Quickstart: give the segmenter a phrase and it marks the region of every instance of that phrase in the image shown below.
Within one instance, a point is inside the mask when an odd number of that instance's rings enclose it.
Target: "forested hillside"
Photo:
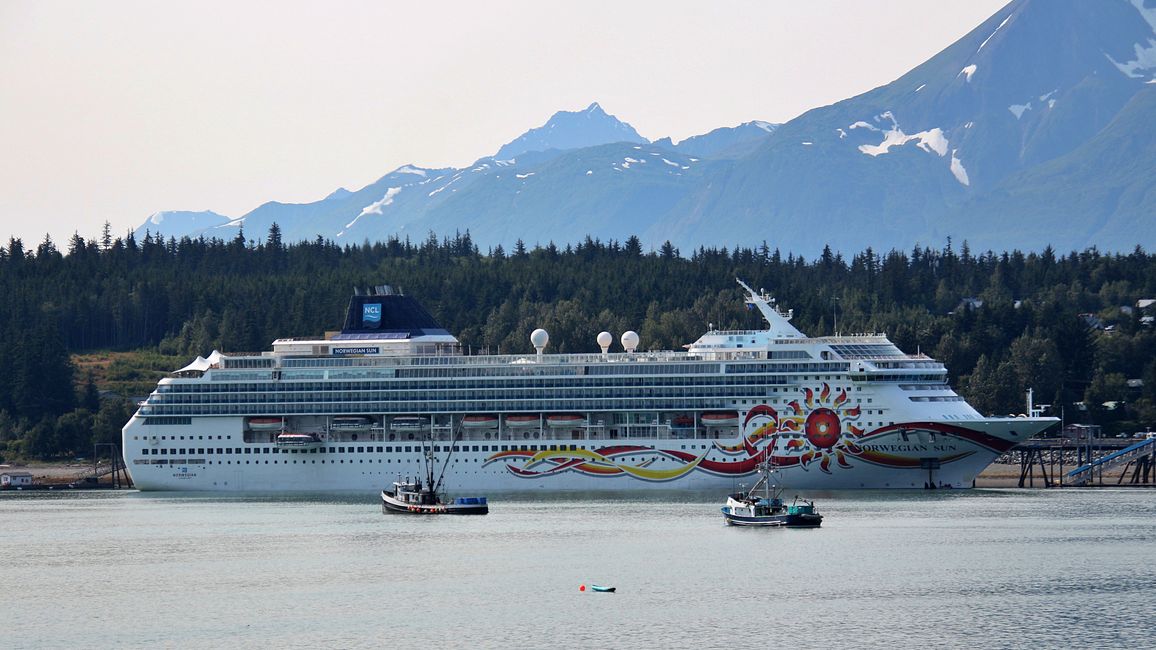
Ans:
[[[952,382],[982,413],[1020,413],[1027,387],[1069,421],[1095,422],[1114,432],[1156,424],[1156,336],[1136,302],[1156,295],[1156,259],[1139,249],[1128,255],[989,252],[975,255],[965,244],[880,253],[869,249],[847,259],[824,249],[812,259],[780,254],[772,243],[680,251],[668,243],[648,252],[635,236],[623,242],[586,239],[580,243],[479,251],[468,235],[340,246],[325,240],[285,245],[275,224],[259,242],[240,233],[234,240],[114,238],[107,231],[96,241],[74,236],[63,252],[48,238],[31,250],[15,238],[0,250],[0,455],[49,457],[90,452],[92,441],[115,441],[136,397],[141,397],[167,363],[170,370],[214,349],[233,352],[266,350],[277,337],[320,335],[340,327],[353,288],[389,283],[417,299],[472,352],[529,352],[529,333],[538,326],[550,331],[551,351],[595,351],[598,331],[639,331],[643,349],[678,349],[712,325],[723,328],[761,328],[757,312],[746,311],[736,277],[770,292],[795,313],[794,324],[807,334],[886,332],[904,351],[928,353],[947,364]],[[134,350],[103,366],[92,360]],[[125,371],[127,357],[146,369]]]

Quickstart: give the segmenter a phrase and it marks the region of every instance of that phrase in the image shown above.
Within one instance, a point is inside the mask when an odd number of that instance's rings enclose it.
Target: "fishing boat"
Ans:
[[[381,494],[384,512],[406,514],[434,514],[483,515],[488,513],[488,505],[486,497],[459,497],[447,503],[433,486],[427,482],[406,479],[393,482],[393,490],[383,490]]]
[[[383,513],[432,515],[436,514],[481,515],[488,514],[488,505],[487,498],[483,496],[458,497],[449,502],[445,496],[442,487],[446,470],[456,446],[457,434],[450,446],[436,446],[429,440],[423,438],[421,448],[425,471],[425,480],[419,479],[400,478],[392,484],[392,490],[382,490],[381,495]],[[439,450],[447,453],[442,462],[440,475],[435,481],[434,470],[437,460],[435,453]]]
[[[760,465],[760,478],[749,491],[729,495],[726,504],[721,509],[725,521],[728,525],[745,526],[809,528],[820,527],[823,517],[815,509],[813,501],[805,501],[795,498],[792,504],[786,505],[781,498],[782,488],[771,484],[773,469],[768,461]]]
[[[616,587],[599,585],[595,584],[590,585],[591,590],[595,592],[612,593],[616,592]]]

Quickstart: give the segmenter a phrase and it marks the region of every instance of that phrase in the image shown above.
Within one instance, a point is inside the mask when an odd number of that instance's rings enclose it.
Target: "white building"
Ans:
[[[4,488],[30,486],[32,485],[32,474],[24,471],[8,471],[0,474],[0,487]]]

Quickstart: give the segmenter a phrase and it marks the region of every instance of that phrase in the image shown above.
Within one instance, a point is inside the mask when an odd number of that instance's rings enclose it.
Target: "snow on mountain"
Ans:
[[[154,237],[161,235],[166,237],[173,236],[178,238],[184,235],[226,225],[230,222],[230,218],[212,211],[163,211],[152,214],[134,232],[134,238],[143,239],[145,235],[151,233]]]
[[[702,245],[755,245],[764,241],[785,251],[814,254],[826,245],[845,252],[941,244],[948,236],[982,250],[1098,247],[1119,250],[1156,245],[1156,184],[1150,170],[1156,167],[1156,44],[1156,10],[1145,0],[1014,0],[962,38],[891,83],[777,125],[754,121],[674,142],[669,137],[651,143],[595,103],[582,111],[561,111],[489,156],[461,169],[420,169],[406,164],[356,192],[337,190],[322,201],[306,204],[266,203],[232,223],[226,217],[145,222],[154,232],[164,224],[176,234],[225,231],[243,225],[249,238],[259,238],[276,221],[286,241],[323,237],[353,242],[469,230],[478,245],[579,241],[587,235],[607,240],[637,235],[652,246],[668,240],[686,251]]]

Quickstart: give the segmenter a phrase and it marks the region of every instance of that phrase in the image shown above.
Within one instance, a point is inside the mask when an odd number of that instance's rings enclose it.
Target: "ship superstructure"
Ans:
[[[806,337],[766,295],[740,283],[769,326],[764,330],[708,331],[683,351],[641,352],[637,333],[622,333],[622,351],[609,351],[614,338],[604,331],[598,338],[601,354],[547,354],[548,334],[538,329],[531,336],[536,355],[464,355],[458,341],[412,298],[385,286],[353,296],[342,332],[322,339],[277,339],[271,351],[252,355],[211,354],[162,379],[123,430],[125,460],[138,487],[145,490],[376,491],[401,477],[421,476],[424,447],[448,462],[444,485],[450,491],[551,490],[614,490],[656,488],[729,489],[769,458],[785,486],[803,488],[883,488],[970,487],[975,476],[998,455],[1057,421],[1051,417],[983,417],[949,387],[944,365],[924,355],[904,354],[883,335]]]

